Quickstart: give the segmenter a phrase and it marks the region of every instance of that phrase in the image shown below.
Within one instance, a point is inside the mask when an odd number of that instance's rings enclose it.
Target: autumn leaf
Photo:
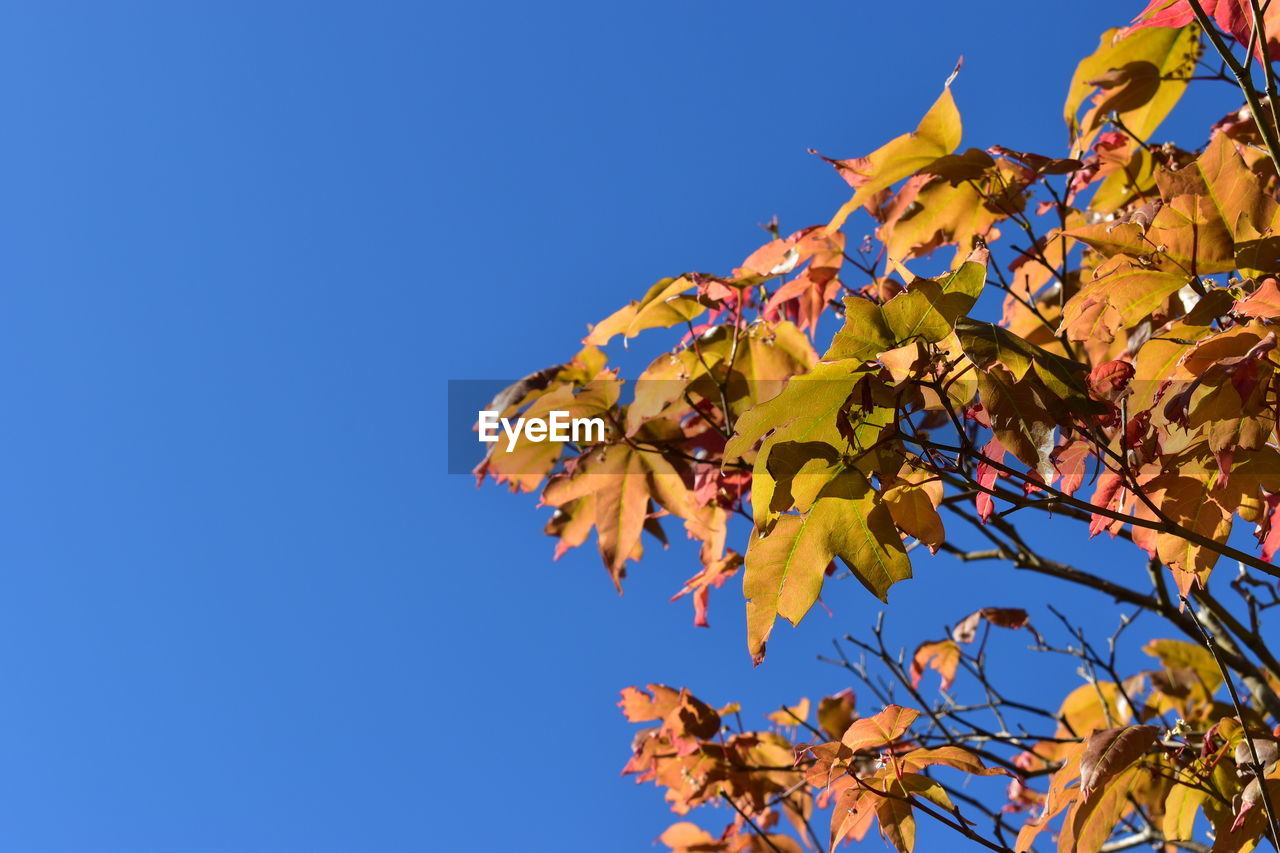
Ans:
[[[947,691],[953,682],[961,653],[955,642],[951,640],[923,643],[917,648],[913,656],[910,668],[910,675],[913,685],[918,687],[926,667],[936,670],[941,677],[940,690]]]
[[[978,375],[979,396],[991,419],[992,430],[1004,448],[1037,472],[1041,480],[1046,482],[1052,478],[1054,471],[1050,457],[1055,443],[1055,420],[1041,400],[1032,383],[1016,381],[1010,373],[1000,366],[994,365]]]
[[[1202,788],[1184,784],[1174,784],[1170,788],[1164,803],[1161,833],[1168,841],[1189,840],[1194,839],[1194,825],[1197,812],[1209,797],[1210,793]]]
[[[911,576],[910,564],[889,514],[861,473],[844,469],[821,489],[811,509],[803,516],[783,515],[769,534],[752,538],[745,558],[744,593],[747,599],[748,646],[754,660],[759,663],[776,614],[797,625],[818,598],[828,564],[838,555],[867,589],[884,601],[891,584]]]
[[[803,698],[796,704],[770,713],[766,716],[773,723],[780,726],[796,726],[807,721],[810,709],[810,703],[807,698]]]
[[[1068,814],[1059,841],[1061,848],[1084,853],[1099,853],[1123,816],[1134,807],[1129,799],[1130,792],[1140,779],[1141,771],[1136,767],[1125,771],[1115,778],[1101,791],[1091,798],[1078,800]]]
[[[965,748],[953,745],[945,745],[940,747],[915,749],[902,755],[897,759],[905,770],[920,771],[930,767],[946,767],[958,770],[971,775],[987,776],[998,775],[1014,775],[1004,768],[987,767],[979,757]]]
[[[1208,651],[1201,645],[1179,640],[1165,639],[1157,639],[1149,642],[1142,649],[1144,653],[1159,659],[1162,665],[1169,669],[1188,669],[1194,672],[1204,685],[1209,694],[1213,693],[1222,682],[1220,670]]]
[[[935,504],[942,497],[939,493],[936,499],[925,486],[913,483],[892,486],[883,493],[883,500],[896,526],[906,534],[915,538],[935,552],[942,544],[945,538],[944,526]]]
[[[1094,279],[1083,287],[1068,301],[1063,313],[1063,326],[1072,340],[1083,341],[1098,338],[1111,339],[1118,330],[1132,328],[1159,310],[1173,294],[1186,285],[1186,275],[1153,268],[1125,255],[1117,255],[1095,269]],[[1098,312],[1099,306],[1111,309],[1113,314]]]
[[[1087,801],[1095,791],[1106,786],[1142,756],[1157,741],[1158,731],[1155,726],[1136,725],[1105,730],[1092,735],[1086,741],[1080,764],[1082,800]]]
[[[595,527],[601,555],[615,582],[619,585],[626,564],[639,544],[651,500],[681,518],[692,519],[696,514],[687,486],[672,464],[659,454],[644,451],[629,445],[610,445],[588,452],[573,474],[560,475],[549,482],[542,494],[542,502],[559,508],[587,496],[593,497]]]
[[[619,334],[629,339],[647,329],[669,327],[692,319],[705,311],[705,306],[688,294],[694,287],[694,283],[685,277],[663,279],[654,284],[641,300],[630,303],[592,327],[590,334],[583,340],[586,345],[602,346]]]
[[[1184,195],[1203,197],[1210,201],[1215,215],[1235,239],[1245,225],[1251,225],[1255,230],[1269,227],[1276,215],[1278,202],[1265,191],[1256,174],[1249,169],[1231,141],[1224,133],[1212,137],[1204,151],[1191,163],[1180,169],[1158,172],[1156,179],[1161,195],[1167,202]]]
[[[792,377],[778,395],[744,413],[737,421],[735,433],[725,446],[723,456],[726,463],[742,458],[764,436],[773,432],[772,441],[821,441],[834,445],[843,442],[835,423],[835,415],[845,403],[860,378],[870,372],[868,368],[850,361],[818,363],[810,372]]]
[[[1272,60],[1280,58],[1280,10],[1273,5],[1261,4],[1267,10],[1263,16],[1263,21],[1268,37],[1265,47],[1253,39],[1253,15],[1248,0],[1201,0],[1200,4],[1206,14],[1212,18],[1217,25],[1240,45],[1252,48],[1256,57],[1261,61],[1265,53]],[[1135,17],[1130,29],[1184,27],[1196,20],[1192,7],[1187,0],[1151,0],[1147,7]]]
[[[831,346],[823,356],[823,361],[830,361],[848,359],[859,363],[875,358],[879,353],[894,346],[896,339],[887,324],[881,306],[863,297],[849,295],[844,298],[845,321],[841,330],[835,334]]]
[[[817,716],[819,726],[833,739],[839,739],[844,732],[852,723],[855,716],[856,698],[852,689],[847,689],[836,694],[822,698],[819,702]]]
[[[1269,277],[1260,282],[1254,291],[1245,298],[1235,302],[1232,309],[1235,313],[1250,317],[1271,319],[1280,318],[1280,290],[1274,277]]]
[[[986,251],[976,252],[976,259],[964,262],[957,270],[935,281],[917,278],[908,288],[885,303],[881,308],[884,321],[895,343],[900,344],[919,338],[930,343],[940,341],[952,332],[958,319],[966,314],[975,303],[983,288],[986,270]]]
[[[889,705],[874,716],[855,721],[841,737],[842,744],[852,751],[871,750],[887,745],[902,736],[920,714],[916,710],[895,705]]]
[[[1073,804],[1079,795],[1079,787],[1072,787],[1071,783],[1080,775],[1080,756],[1083,748],[1083,744],[1071,744],[1062,763],[1050,778],[1049,787],[1044,799],[1043,810],[1039,817],[1030,821],[1019,830],[1015,845],[1015,853],[1029,853],[1036,837],[1047,828],[1050,820]]]
[[[958,623],[952,631],[952,638],[955,642],[969,644],[976,639],[978,626],[985,620],[994,626],[1011,629],[1019,629],[1029,626],[1028,613],[1020,608],[1005,608],[987,607],[978,610],[970,614]]]
[[[1079,64],[1072,79],[1064,109],[1064,116],[1073,141],[1096,128],[1101,117],[1112,111],[1119,112],[1126,127],[1145,141],[1175,106],[1188,85],[1184,79],[1194,68],[1199,53],[1198,36],[1194,28],[1140,30],[1129,32],[1111,29],[1102,33],[1098,49]],[[1101,87],[1101,100],[1082,120],[1078,113],[1086,98]],[[1191,22],[1185,20],[1179,27]]]
[[[956,149],[961,139],[961,121],[949,88],[946,88],[912,133],[897,137],[866,157],[832,162],[840,173],[856,191],[851,199],[842,206],[827,226],[829,232],[840,230],[849,215],[867,202],[878,192]]]
[[[593,534],[614,583],[657,542],[677,553],[682,523],[699,562],[676,575],[705,627],[709,593],[741,574],[748,650],[759,664],[778,616],[796,625],[822,600],[828,578],[852,576],[879,598],[937,550],[959,558],[923,592],[942,601],[962,586],[999,591],[1011,572],[1035,572],[1067,625],[1066,641],[1040,637],[1023,608],[981,607],[941,639],[898,638],[920,615],[897,604],[873,630],[881,644],[838,645],[841,665],[886,701],[895,683],[920,703],[859,718],[852,690],[747,714],[735,701],[712,707],[681,688],[624,689],[622,711],[639,726],[623,773],[658,786],[675,814],[718,806],[723,832],[677,822],[660,839],[676,853],[786,853],[824,847],[811,822],[829,808],[831,847],[879,832],[900,853],[914,849],[921,810],[978,844],[1025,853],[1037,844],[1075,853],[1212,840],[1214,853],[1246,853],[1267,829],[1252,754],[1257,748],[1266,772],[1280,772],[1279,686],[1265,628],[1280,549],[1280,284],[1280,209],[1274,141],[1262,78],[1201,138],[1154,136],[1194,77],[1229,97],[1235,58],[1201,64],[1202,36],[1184,0],[1156,0],[1126,29],[1109,31],[1076,70],[1064,105],[1069,147],[1039,155],[996,144],[960,151],[961,121],[948,89],[916,128],[865,157],[830,161],[854,192],[827,223],[782,232],[776,218],[764,226],[769,236],[726,277],[695,272],[664,280],[593,328],[577,357],[518,380],[490,406],[508,417],[563,410],[598,415],[610,425],[602,440],[539,442],[528,435],[489,453],[476,471],[518,491],[541,490],[558,557]],[[1123,673],[1135,635],[1077,633],[1065,590],[1088,589],[1158,622],[1185,639],[1151,639],[1142,649],[1158,662]],[[607,368],[600,346],[650,329],[677,328],[634,362],[644,367],[631,402],[620,400],[621,368]],[[1214,22],[1243,46],[1253,40],[1252,0],[1202,0]],[[1058,691],[1017,680],[1045,664],[1047,651],[1066,653],[1083,680]],[[1263,56],[1280,46],[1280,4],[1265,5]],[[993,627],[1029,631],[1035,642],[985,642]],[[920,687],[932,669],[944,700],[926,705]],[[1083,544],[1102,531],[1111,535],[1100,563]],[[979,693],[950,696],[962,665]],[[1203,620],[1219,641],[1215,657],[1192,629]],[[951,270],[924,257],[953,245]],[[841,231],[859,207],[871,217],[857,231]],[[1217,565],[1231,564],[1233,577],[1208,584]],[[1015,840],[1006,830],[1014,813],[1027,817]],[[1164,590],[1161,564],[1171,571],[1176,590]],[[1244,688],[1226,701],[1223,678]]]
[[[1072,691],[1064,700],[1056,714],[1060,721],[1059,732],[1064,736],[1083,737],[1096,730],[1107,729],[1127,722],[1133,716],[1118,686],[1114,682],[1099,681],[1092,684],[1084,684]]]
[[[720,853],[727,850],[727,844],[691,822],[679,822],[672,825],[659,836],[659,840],[670,849],[670,853]]]
[[[730,550],[726,555],[714,558],[686,582],[683,587],[669,600],[674,601],[686,595],[692,595],[695,612],[694,624],[699,627],[709,627],[708,614],[710,590],[724,585],[727,580],[736,575],[743,563],[743,556]]]

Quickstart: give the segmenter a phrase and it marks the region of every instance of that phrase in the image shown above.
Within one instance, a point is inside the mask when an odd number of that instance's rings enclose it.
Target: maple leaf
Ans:
[[[587,453],[572,474],[561,474],[551,480],[543,491],[542,499],[545,504],[561,507],[588,496],[592,497],[595,527],[601,555],[619,589],[626,565],[639,545],[651,501],[655,502],[671,513],[685,519],[694,520],[697,512],[689,490],[679,472],[662,455],[623,444],[603,446]]]
[[[905,533],[915,538],[935,552],[944,542],[945,532],[942,520],[936,509],[942,498],[941,485],[937,482],[930,484],[907,483],[889,488],[882,495],[896,526]]]
[[[670,848],[670,853],[720,853],[727,850],[727,842],[716,838],[692,822],[679,822],[671,826],[660,835],[658,840]]]
[[[971,775],[987,776],[996,775],[1013,775],[1010,771],[1004,768],[987,767],[979,756],[967,749],[953,745],[945,745],[940,747],[915,749],[901,755],[898,760],[904,769],[918,771],[931,767],[946,767],[958,770]]]
[[[743,562],[742,556],[731,550],[727,555],[714,559],[700,571],[689,579],[684,585],[670,600],[674,601],[686,595],[692,595],[695,612],[694,624],[699,627],[709,627],[708,614],[710,589],[722,587],[726,581],[737,573]]]
[[[847,689],[831,696],[824,697],[819,701],[817,715],[819,725],[832,739],[838,739],[851,724],[855,716],[856,697],[852,689]]]
[[[842,744],[851,751],[870,750],[888,745],[906,733],[919,714],[916,710],[894,705],[888,705],[881,711],[871,717],[854,721],[841,737]]]
[[[802,698],[796,705],[782,708],[767,715],[767,719],[779,726],[795,726],[807,721],[811,704],[807,698]]]
[[[941,157],[953,152],[960,144],[962,125],[950,89],[946,88],[921,121],[914,132],[896,138],[865,157],[836,161],[831,161],[841,175],[856,190],[852,198],[840,208],[827,226],[829,233],[839,230],[851,213],[868,202],[877,193]]]
[[[958,245],[957,251],[965,251],[978,239],[988,243],[995,240],[994,225],[1019,210],[1024,199],[1021,194],[1013,193],[1013,202],[997,207],[988,202],[988,196],[970,181],[956,184],[924,174],[909,178],[882,214],[885,220],[876,233],[890,257],[901,260],[927,255],[942,245]]]
[[[1095,269],[1093,280],[1080,289],[1065,305],[1062,325],[1072,340],[1112,339],[1118,331],[1133,328],[1161,309],[1169,297],[1186,285],[1186,275],[1153,268],[1121,253]]]
[[[936,725],[911,731],[919,710],[895,706],[859,719],[851,689],[810,702],[767,714],[776,731],[744,731],[736,702],[717,709],[673,687],[623,691],[623,712],[640,724],[625,773],[660,785],[678,815],[710,803],[734,807],[720,835],[679,822],[661,838],[679,853],[793,853],[801,843],[777,830],[782,821],[821,848],[810,824],[816,810],[831,807],[831,844],[865,838],[873,825],[901,853],[915,848],[917,811],[933,812],[974,841],[979,833],[954,804],[986,803],[976,791],[953,801],[947,769],[976,776],[1011,775],[1001,813],[1030,812],[1015,841],[989,844],[1024,852],[1050,827],[1060,849],[1092,852],[1140,843],[1187,841],[1207,823],[1220,853],[1253,849],[1267,826],[1251,753],[1263,752],[1264,773],[1277,773],[1278,742],[1268,734],[1280,706],[1261,617],[1274,593],[1251,573],[1280,576],[1269,563],[1280,549],[1280,409],[1280,201],[1275,192],[1280,153],[1256,92],[1242,92],[1254,106],[1212,126],[1205,146],[1181,146],[1152,136],[1199,72],[1200,35],[1183,0],[1156,0],[1125,30],[1110,30],[1076,69],[1064,106],[1071,147],[1055,157],[995,145],[959,152],[962,123],[947,89],[916,128],[863,158],[830,161],[855,193],[826,224],[772,236],[726,278],[696,272],[665,280],[593,328],[578,358],[521,379],[494,406],[506,416],[576,406],[610,422],[608,437],[586,446],[520,440],[477,470],[521,491],[543,487],[558,556],[595,534],[614,582],[644,551],[646,530],[666,547],[673,519],[698,543],[700,567],[674,597],[692,597],[696,624],[705,626],[709,592],[742,570],[748,650],[759,664],[778,616],[798,624],[843,564],[878,598],[911,573],[910,549],[1003,563],[1097,591],[1167,621],[1194,641],[1154,640],[1143,649],[1159,663],[1125,678],[1081,636],[1070,648],[1086,679],[1057,704],[1006,701],[980,662],[1012,644],[984,642],[991,626],[1036,632],[1025,609],[988,607],[971,612],[947,638],[913,645],[909,666],[898,650],[862,644],[867,660],[847,664],[877,692],[876,658],[917,701],[921,678],[932,668],[948,692],[962,664],[985,689],[1001,730],[973,729],[946,702],[928,711],[948,724],[945,746]],[[1071,565],[1071,545],[1041,557],[1046,538],[1019,526],[1037,513],[1059,525],[1131,541],[1147,571],[1169,567],[1185,610],[1149,574]],[[598,344],[684,323],[689,333],[645,368],[632,403],[622,406]],[[1204,4],[1219,26],[1244,44],[1253,35],[1248,0],[1213,0]],[[1221,558],[1240,566],[1241,615],[1223,606],[1206,582]],[[1058,723],[1042,736],[1008,734],[1003,716],[1029,712]],[[952,244],[959,262],[941,276],[916,275],[917,259]],[[875,220],[875,233],[852,245],[841,228],[859,207]],[[1261,559],[1236,548],[1231,534],[1237,518],[1257,527]],[[1011,264],[991,263],[988,247],[1017,228]],[[1267,8],[1266,57],[1280,44],[1280,5]],[[744,558],[728,547],[737,516],[752,524]],[[1000,324],[982,318],[987,286],[1002,290]],[[1216,656],[1195,641],[1206,618],[1223,641]],[[841,325],[819,359],[813,343],[833,319]],[[978,550],[941,523],[943,514],[970,529]],[[1221,690],[1240,681],[1248,687],[1226,705]],[[793,745],[802,728],[830,741]]]
[[[848,469],[838,472],[820,491],[805,516],[782,515],[770,533],[752,537],[745,559],[744,594],[747,598],[748,647],[755,663],[760,663],[776,615],[797,625],[818,598],[828,563],[839,556],[862,584],[883,601],[891,584],[911,576],[910,562],[893,526],[892,518],[862,473]]]
[[[850,360],[841,361],[820,363],[807,373],[792,377],[778,395],[748,410],[737,420],[735,432],[724,448],[724,461],[729,462],[742,458],[761,439],[768,434],[772,443],[784,440],[795,441],[822,441],[835,446],[842,440],[834,418],[861,379],[871,370]]]

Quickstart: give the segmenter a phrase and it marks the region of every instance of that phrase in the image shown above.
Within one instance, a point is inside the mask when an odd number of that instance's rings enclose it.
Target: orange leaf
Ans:
[[[853,723],[844,734],[841,740],[844,745],[854,751],[873,749],[889,744],[904,734],[919,715],[919,711],[894,705],[890,705],[872,717],[859,720]]]

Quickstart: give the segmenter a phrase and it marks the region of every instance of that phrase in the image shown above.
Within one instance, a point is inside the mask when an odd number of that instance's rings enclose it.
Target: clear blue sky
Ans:
[[[743,649],[740,593],[731,586],[712,599],[712,630],[693,629],[688,602],[664,603],[694,567],[681,546],[642,564],[619,599],[589,548],[554,563],[533,502],[446,475],[442,431],[446,379],[513,377],[571,355],[584,328],[662,276],[690,268],[729,269],[761,239],[755,224],[777,214],[787,228],[824,220],[848,189],[804,148],[856,155],[913,126],[962,52],[967,61],[956,87],[968,141],[1054,152],[1064,139],[1059,109],[1073,63],[1097,44],[1092,15],[1120,24],[1133,10],[1104,0],[1034,4],[669,2],[639,3],[32,2],[0,4],[0,275],[0,685],[0,851],[50,851],[645,851],[670,820],[657,791],[619,778],[631,731],[612,706],[620,686],[656,680],[687,685],[712,702],[742,699],[755,719],[779,702],[848,686],[841,674],[812,660],[831,636],[866,627],[876,607],[854,584],[830,596],[836,618],[815,615],[799,630],[779,629],[766,664],[754,672]],[[996,571],[936,561],[894,598],[923,621],[898,632],[916,638],[978,606],[1040,602],[1045,590],[1025,580],[997,588]],[[1115,610],[1091,600],[1075,613],[1110,626]]]

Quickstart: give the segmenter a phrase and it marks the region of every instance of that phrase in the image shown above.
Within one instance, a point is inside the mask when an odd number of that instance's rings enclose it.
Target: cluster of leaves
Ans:
[[[909,669],[872,647],[918,705],[855,718],[850,695],[824,698],[811,726],[806,702],[785,713],[823,743],[792,743],[779,732],[731,730],[723,722],[736,708],[715,710],[685,692],[657,686],[623,694],[628,719],[661,724],[638,735],[628,771],[662,784],[675,811],[728,802],[738,815],[720,838],[680,823],[663,838],[674,850],[792,850],[795,840],[772,830],[786,817],[804,843],[822,846],[863,837],[874,823],[898,850],[911,850],[917,810],[994,850],[1023,850],[1059,815],[1058,849],[1099,851],[1130,823],[1138,840],[1207,849],[1191,838],[1196,813],[1204,812],[1218,850],[1249,850],[1265,831],[1280,845],[1266,783],[1276,753],[1267,722],[1280,722],[1280,667],[1261,635],[1262,616],[1278,599],[1258,574],[1280,578],[1280,454],[1277,332],[1280,328],[1280,96],[1270,60],[1280,54],[1280,10],[1253,0],[1154,0],[1127,28],[1108,30],[1071,80],[1064,111],[1071,147],[1056,157],[998,147],[961,149],[961,118],[948,84],[916,128],[863,157],[827,160],[854,192],[831,219],[784,236],[772,222],[769,239],[727,276],[694,272],[658,281],[640,298],[593,326],[574,359],[528,376],[493,402],[505,417],[563,411],[608,422],[605,439],[587,444],[528,440],[494,447],[476,471],[521,492],[540,491],[558,555],[595,535],[601,558],[619,590],[628,565],[643,558],[645,532],[664,545],[673,517],[698,544],[701,567],[675,595],[692,595],[697,623],[706,626],[709,592],[741,573],[750,655],[761,662],[778,615],[795,625],[815,606],[828,579],[847,574],[880,599],[911,574],[912,554],[943,551],[963,559],[994,559],[1097,591],[1166,620],[1186,638],[1148,645],[1162,667],[1124,680],[1082,638],[1072,652],[1087,662],[1087,682],[1054,710],[1018,703],[1057,722],[1043,737],[976,729],[946,696],[960,666],[978,675],[993,713],[1006,706],[984,676],[983,654],[964,651],[981,626],[1026,627],[1023,611],[989,607],[915,653]],[[1127,586],[1040,555],[1016,527],[1017,513],[1041,514],[1134,543],[1148,569],[1145,589]],[[1246,106],[1225,115],[1199,150],[1151,140],[1193,79],[1237,84]],[[940,766],[972,775],[1009,774],[1009,809],[1034,812],[1016,837],[1004,835],[1007,811],[991,811],[996,838],[979,835],[932,771]],[[630,398],[602,348],[660,328],[681,336],[637,377]],[[1240,565],[1230,608],[1209,584],[1223,556]],[[954,253],[946,273],[924,276],[908,270],[944,247]],[[815,805],[834,805],[831,838],[820,842],[809,823]],[[929,668],[942,678],[943,705],[928,703],[917,687]],[[1238,521],[1255,526],[1257,549],[1242,549],[1229,540]],[[745,549],[728,547],[733,518],[751,525]],[[957,545],[956,526],[993,546],[976,552]],[[854,240],[850,229],[869,216],[874,234]],[[998,299],[998,323],[975,316]],[[812,343],[838,323],[821,355]]]
[[[1195,850],[1250,850],[1267,830],[1261,785],[1264,780],[1271,798],[1280,793],[1280,743],[1257,712],[1239,716],[1233,705],[1214,698],[1224,679],[1216,659],[1200,644],[1170,639],[1153,640],[1142,649],[1157,665],[1120,680],[1111,657],[1098,656],[1091,647],[1054,648],[1031,627],[1024,611],[988,608],[970,615],[952,630],[953,653],[941,657],[924,644],[907,670],[880,648],[864,645],[925,711],[897,705],[861,666],[844,661],[886,707],[871,716],[859,717],[853,690],[820,699],[812,722],[807,698],[767,715],[769,731],[744,731],[737,704],[714,710],[685,691],[651,684],[647,692],[628,687],[620,704],[629,721],[661,723],[638,732],[626,771],[663,787],[674,811],[683,814],[700,805],[722,801],[733,807],[734,817],[717,837],[689,822],[675,823],[660,839],[676,853],[749,850],[800,851],[802,843],[774,831],[785,818],[804,842],[819,849],[863,840],[874,827],[899,851],[914,850],[917,815],[925,815],[992,849],[1027,851],[1048,828],[1057,828],[1059,850],[1098,853],[1121,831],[1128,847],[1154,842]],[[990,683],[984,653],[960,649],[974,642],[980,622],[1030,630],[1039,652],[1069,654],[1102,673],[1074,690],[1051,713],[1007,698]],[[1002,727],[1011,714],[1029,711],[1041,731],[1002,737],[971,721],[973,713],[989,709]],[[984,703],[961,705],[949,692],[959,667],[984,690]],[[1004,803],[999,809],[982,804],[972,777],[1000,777]],[[926,662],[939,671],[942,701],[930,706],[920,691],[920,673]],[[979,837],[960,805],[993,819],[993,839]],[[1213,848],[1194,842],[1196,821],[1202,817],[1213,828]],[[830,830],[824,839],[814,827],[815,809],[830,810]],[[991,790],[987,803],[1001,798]]]

